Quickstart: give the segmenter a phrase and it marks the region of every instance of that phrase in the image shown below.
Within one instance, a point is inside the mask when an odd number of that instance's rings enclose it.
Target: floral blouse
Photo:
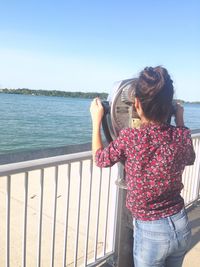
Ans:
[[[193,165],[195,158],[195,153],[193,147],[190,130],[185,127],[177,127],[166,124],[149,124],[141,126],[139,129],[126,128],[121,131],[117,139],[110,143],[107,147],[97,150],[95,160],[98,167],[106,167],[111,166],[117,162],[124,161],[125,165],[126,180],[127,186],[127,193],[126,206],[131,212],[133,217],[140,220],[155,220],[170,216],[180,211],[184,205],[184,201],[180,194],[183,187],[182,180],[182,174],[186,165]]]

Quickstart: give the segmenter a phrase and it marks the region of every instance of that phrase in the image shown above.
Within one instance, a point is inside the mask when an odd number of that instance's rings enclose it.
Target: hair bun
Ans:
[[[159,82],[162,78],[159,72],[159,70],[158,72],[155,68],[151,67],[146,67],[143,72],[143,77],[145,81],[146,79],[146,82],[152,85],[153,85]]]
[[[147,86],[148,90],[146,92],[147,95],[151,96],[151,97],[155,95],[162,89],[164,82],[163,78],[162,77],[161,73],[160,73],[158,68],[148,67],[146,67],[142,72],[140,78]]]

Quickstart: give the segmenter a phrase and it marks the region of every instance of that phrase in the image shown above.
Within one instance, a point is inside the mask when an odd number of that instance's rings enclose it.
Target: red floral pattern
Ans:
[[[96,164],[100,167],[106,167],[111,166],[117,162],[121,161],[125,161],[125,167],[127,187],[127,198],[126,203],[127,207],[135,218],[142,220],[155,220],[173,215],[181,210],[184,205],[184,201],[180,194],[183,187],[182,180],[182,174],[186,165],[193,165],[195,158],[195,153],[193,148],[190,130],[185,127],[176,127],[165,124],[149,124],[137,129],[128,128],[121,130],[119,137],[103,149],[99,149],[96,153]]]

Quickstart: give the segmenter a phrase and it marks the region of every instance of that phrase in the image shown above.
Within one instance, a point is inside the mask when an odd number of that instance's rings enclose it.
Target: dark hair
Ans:
[[[166,122],[170,114],[171,110],[174,91],[173,82],[170,77],[167,70],[160,66],[155,67],[146,67],[140,74],[137,83],[135,91],[135,96],[139,99],[141,103],[142,109],[146,118],[156,122]]]

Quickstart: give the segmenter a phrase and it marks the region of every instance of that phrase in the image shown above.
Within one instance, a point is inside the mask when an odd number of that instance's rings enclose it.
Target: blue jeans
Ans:
[[[190,245],[191,235],[191,229],[189,224],[187,214],[183,208],[180,212],[172,216],[158,220],[152,221],[143,221],[134,219],[134,246],[133,251],[134,263],[135,267],[181,267],[183,262],[184,257]]]

